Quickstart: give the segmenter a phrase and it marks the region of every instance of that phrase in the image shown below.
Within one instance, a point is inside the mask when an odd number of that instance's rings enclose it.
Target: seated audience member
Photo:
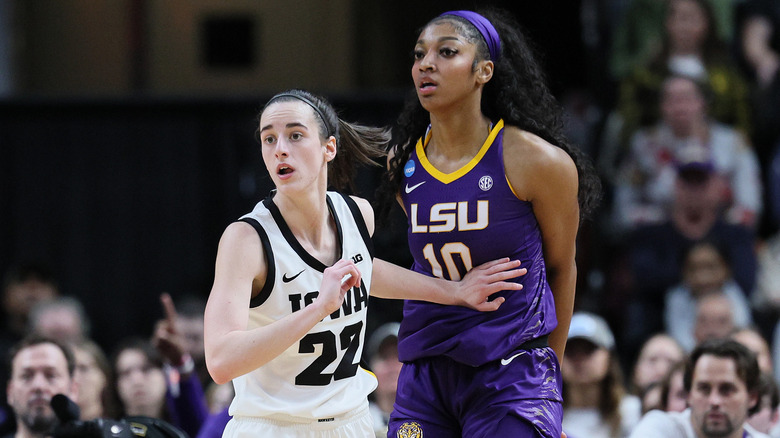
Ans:
[[[621,341],[621,351],[633,358],[637,346],[652,333],[665,330],[663,315],[666,291],[682,281],[683,254],[695,243],[701,240],[712,240],[717,242],[729,257],[729,265],[733,279],[748,296],[754,288],[756,264],[754,231],[742,225],[729,224],[724,220],[720,206],[719,186],[713,177],[704,177],[707,173],[688,171],[678,173],[670,218],[662,224],[640,226],[630,235],[625,244],[625,276],[627,280],[622,288],[612,293],[623,298],[625,305],[619,309],[624,320]],[[610,275],[621,275],[619,271]]]
[[[756,356],[761,372],[767,374],[772,375],[774,371],[773,362],[769,345],[766,339],[756,328],[750,327],[737,328],[737,329],[730,334],[730,338],[742,344],[752,351]]]
[[[687,393],[685,389],[683,380],[685,367],[685,362],[684,360],[674,365],[663,378],[661,382],[661,400],[660,409],[669,412],[681,412],[687,409]]]
[[[78,393],[77,385],[73,377],[75,363],[70,349],[58,341],[33,335],[25,338],[15,345],[10,352],[11,364],[11,375],[7,385],[7,400],[15,415],[17,431],[7,437],[24,438],[42,438],[51,436],[53,429],[59,422],[50,405],[51,398],[57,394],[63,394],[74,399]]]
[[[111,384],[112,380],[111,365],[101,348],[92,341],[86,339],[71,345],[75,361],[74,379],[78,387],[78,397],[74,400],[80,408],[80,420],[91,420],[99,418],[119,418],[116,395],[112,390]]]
[[[161,301],[165,315],[164,319],[158,321],[151,342],[161,357],[164,363],[163,367],[167,386],[166,396],[169,409],[174,424],[180,427],[192,436],[196,436],[200,427],[209,415],[208,408],[199,375],[197,374],[196,363],[192,355],[202,355],[203,351],[202,325],[203,316],[186,317],[183,322],[181,316],[176,310],[172,298],[167,294],[162,294]],[[189,332],[198,331],[192,327],[200,327],[200,336]]]
[[[643,415],[651,410],[662,409],[661,386],[662,382],[656,381],[645,387],[643,391],[639,394],[641,405],[641,414]]]
[[[780,403],[780,396],[777,383],[772,375],[762,372],[759,381],[759,397],[758,406],[755,413],[748,418],[747,423],[754,429],[759,432],[764,433],[774,438],[780,435],[780,429],[778,429],[778,423],[780,420],[780,414],[777,407]]]
[[[26,264],[10,268],[6,273],[3,285],[2,308],[4,314],[2,334],[16,341],[27,335],[28,325],[28,317],[33,307],[38,303],[51,300],[59,296],[59,290],[53,275],[43,266],[32,264]]]
[[[164,307],[170,303],[170,310],[175,312],[175,328],[183,350],[193,361],[195,371],[204,389],[213,381],[206,368],[204,346],[204,327],[205,299],[188,295],[178,299],[175,306],[169,294],[164,294],[160,297]],[[164,319],[157,322],[157,327],[164,325],[166,320]]]
[[[633,132],[640,127],[652,125],[659,119],[659,110],[656,104],[664,79],[670,74],[685,74],[696,78],[707,86],[711,91],[710,99],[710,115],[717,121],[734,126],[747,134],[751,132],[752,125],[748,87],[737,66],[731,59],[728,46],[718,35],[718,24],[714,18],[713,10],[707,0],[668,0],[661,46],[649,63],[636,69],[620,83],[617,110],[622,119],[625,133]],[[626,133],[621,138],[628,138]]]
[[[728,338],[731,332],[739,328],[735,321],[733,303],[729,297],[721,293],[713,293],[700,298],[697,303],[695,315],[695,322],[693,331],[694,339],[696,345],[707,340]]]
[[[181,393],[176,396],[170,395],[170,389],[166,383],[163,360],[158,352],[149,341],[138,338],[127,338],[119,344],[112,357],[113,372],[115,381],[114,386],[119,399],[121,417],[136,416],[152,417],[168,422],[190,435],[195,437],[203,422],[196,422],[193,418],[205,418],[206,414],[193,416],[193,411],[200,409],[199,405],[205,405],[202,392],[192,393],[189,385],[180,385]]]
[[[687,395],[684,389],[683,384],[684,359],[671,366],[660,380],[650,385],[642,395],[642,416],[653,409],[674,412],[683,412],[687,407]]]
[[[615,350],[614,336],[604,319],[597,315],[585,312],[575,312],[571,321],[565,355],[561,367],[563,382],[564,402],[563,429],[569,436],[594,438],[607,437],[622,437],[627,435],[638,420],[641,413],[640,400],[635,396],[626,394],[623,382],[623,375]]]
[[[752,321],[749,305],[745,294],[732,278],[728,257],[723,249],[714,241],[703,240],[692,245],[684,255],[682,263],[682,282],[666,292],[664,318],[667,333],[677,340],[686,351],[691,351],[696,344],[696,318],[702,318],[699,329],[702,336],[714,329],[720,333],[726,328],[713,326],[707,322],[720,313],[716,313],[718,306],[713,303],[707,303],[706,312],[696,312],[704,298],[716,294],[726,296],[725,306],[729,317],[730,327],[743,327],[749,325]],[[722,336],[727,336],[731,333],[727,331]]]
[[[367,344],[367,356],[370,368],[377,378],[378,384],[376,389],[369,397],[369,406],[374,422],[374,427],[377,437],[386,437],[389,418],[394,406],[398,378],[402,364],[398,359],[397,341],[400,324],[396,322],[388,322],[377,328],[371,335]]]
[[[29,331],[70,344],[78,343],[89,337],[90,329],[90,321],[81,302],[74,297],[61,297],[39,303],[31,310],[29,318]]]
[[[13,346],[27,334],[29,312],[36,304],[53,299],[59,295],[59,290],[55,279],[51,272],[44,266],[32,263],[14,265],[7,270],[3,278],[2,297],[0,304],[2,308],[2,317],[0,321],[0,380],[7,381],[10,371],[7,367],[10,362],[7,355]],[[0,392],[0,435],[15,429],[14,416],[6,400],[6,392]]]
[[[743,0],[735,4],[736,25],[737,29],[735,46],[737,58],[746,73],[752,86],[752,104],[755,126],[753,138],[756,149],[763,162],[767,162],[773,146],[780,140],[780,2],[773,0]]]
[[[673,365],[683,360],[685,356],[685,352],[676,340],[667,334],[663,333],[658,333],[649,338],[643,345],[640,351],[639,356],[635,364],[631,383],[634,394],[638,395],[645,394],[649,386],[660,382],[668,372]]]
[[[121,342],[115,351],[112,360],[115,389],[119,399],[121,412],[119,416],[146,416],[171,421],[170,416],[165,404],[166,384],[162,358],[149,342],[136,338],[128,338]]]
[[[668,412],[657,410],[648,412],[634,429],[630,436],[634,438],[767,438],[768,436],[751,428],[745,421],[757,410],[759,391],[759,371],[757,362],[753,353],[738,342],[728,339],[717,339],[702,343],[695,348],[687,362],[684,374],[684,385],[687,392],[689,408],[682,412]]]
[[[676,178],[679,174],[704,181],[704,177],[714,177],[713,183],[718,183],[716,194],[719,202],[725,209],[725,220],[754,228],[762,212],[762,177],[757,158],[746,136],[733,128],[713,121],[707,115],[706,92],[695,79],[680,75],[671,75],[663,82],[661,100],[662,119],[658,124],[638,131],[632,138],[629,154],[621,165],[615,190],[614,209],[614,221],[619,229],[630,231],[641,225],[663,222],[669,218]]]

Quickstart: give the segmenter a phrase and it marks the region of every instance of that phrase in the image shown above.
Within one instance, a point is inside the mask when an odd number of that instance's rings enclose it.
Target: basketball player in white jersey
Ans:
[[[367,201],[327,190],[328,185],[343,187],[349,183],[357,165],[382,155],[389,138],[384,130],[348,124],[338,119],[332,106],[323,99],[305,91],[293,90],[273,96],[260,114],[258,132],[265,165],[277,189],[240,220],[228,226],[221,239],[216,260],[215,279],[205,312],[205,345],[208,370],[217,383],[233,382],[236,394],[229,411],[232,417],[223,434],[227,437],[373,437],[372,421],[366,396],[376,387],[376,377],[359,367],[363,345],[369,293],[382,298],[405,298],[466,306],[478,311],[495,311],[505,299],[488,300],[488,296],[501,290],[521,288],[517,283],[505,281],[525,273],[518,263],[503,259],[480,266],[457,283],[424,276],[374,258],[370,237],[374,230],[373,211]]]

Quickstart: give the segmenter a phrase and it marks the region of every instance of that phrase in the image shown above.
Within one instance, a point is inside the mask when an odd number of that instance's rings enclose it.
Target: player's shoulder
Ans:
[[[576,175],[576,167],[574,161],[566,151],[535,134],[514,126],[508,126],[505,130],[503,145],[505,167],[508,173],[518,171],[525,175],[529,176],[539,173],[550,176],[559,176]]]
[[[533,133],[514,126],[508,125],[504,130],[503,146],[505,151],[513,155],[522,153],[524,161],[532,160],[538,164],[561,162],[566,162],[571,160],[570,156],[564,150]]]
[[[262,228],[259,231],[255,226],[244,220],[239,220],[229,224],[225,229],[220,240],[220,247],[224,249],[230,249],[234,251],[244,251],[246,250],[255,251],[260,244],[260,232],[265,231],[259,223],[256,224]]]
[[[351,195],[349,197],[354,201],[358,208],[362,216],[364,222],[370,235],[373,235],[374,229],[374,223],[375,219],[374,212],[373,208],[369,201],[363,198],[357,196]]]

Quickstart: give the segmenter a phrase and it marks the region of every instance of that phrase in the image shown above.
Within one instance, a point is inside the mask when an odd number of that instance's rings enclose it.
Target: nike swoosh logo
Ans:
[[[292,276],[293,277],[288,277],[287,274],[284,274],[282,280],[285,283],[291,282],[301,274],[304,272],[303,270],[298,273]]]
[[[526,353],[526,352],[523,351],[516,354],[507,359],[501,359],[501,365],[505,366],[512,362],[515,358]]]
[[[408,194],[410,193],[418,187],[425,183],[427,181],[424,181],[410,187],[407,182],[405,189],[406,194]]]

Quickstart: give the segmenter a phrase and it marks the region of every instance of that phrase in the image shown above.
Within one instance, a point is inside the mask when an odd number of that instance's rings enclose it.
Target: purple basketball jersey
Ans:
[[[406,301],[399,337],[399,357],[403,362],[425,357],[443,355],[468,365],[477,366],[506,357],[522,343],[549,333],[557,326],[552,293],[547,282],[540,230],[530,203],[518,199],[506,179],[503,160],[503,121],[498,121],[477,155],[464,167],[447,175],[434,168],[425,155],[425,147],[431,136],[420,140],[405,166],[405,180],[401,193],[408,220],[408,243],[414,259],[413,270],[431,276],[459,280],[473,267],[488,261],[504,257],[520,261],[529,273],[517,279],[525,287],[519,291],[504,291],[497,294],[505,297],[506,301],[496,312],[481,312],[458,306],[446,306],[420,301]]]

